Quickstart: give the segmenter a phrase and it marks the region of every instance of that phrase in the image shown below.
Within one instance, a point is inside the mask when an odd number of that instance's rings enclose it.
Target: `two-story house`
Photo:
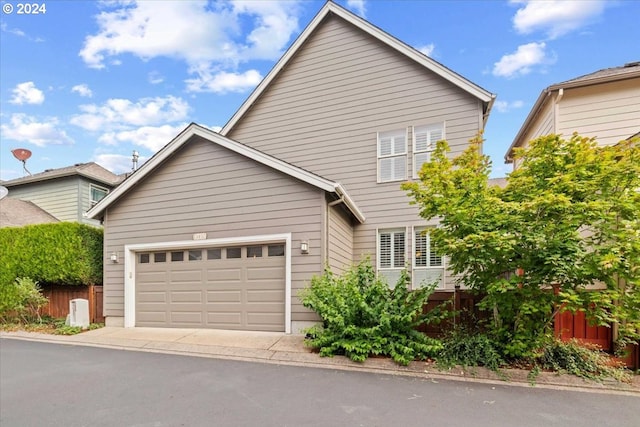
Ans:
[[[427,225],[399,184],[414,177],[437,140],[447,138],[455,156],[466,148],[469,140],[485,127],[494,95],[336,4],[328,1],[219,134],[192,123],[88,213],[90,217],[103,219],[105,231],[104,309],[108,325],[237,329],[293,332],[318,321],[315,314],[302,306],[296,294],[328,266],[337,272],[368,255],[380,273],[393,284],[403,268],[410,270],[413,288],[427,282],[437,282],[440,291],[454,291],[454,282],[446,270],[446,261],[431,249]]]
[[[612,145],[637,135],[640,131],[640,61],[625,64],[624,66],[604,69],[563,82],[551,85],[542,91],[506,153],[505,158],[506,163],[514,163],[514,169],[518,166],[513,160],[513,150],[517,147],[524,147],[532,140],[540,136],[551,134],[560,134],[569,139],[574,132],[586,137],[595,137],[600,145]]]
[[[94,162],[77,164],[67,167],[46,170],[35,174],[2,182],[1,184],[8,189],[8,196],[0,202],[0,208],[4,211],[7,221],[0,226],[15,226],[46,222],[67,221],[73,221],[93,225],[99,225],[99,221],[85,217],[87,211],[103,198],[124,179],[125,175],[116,175]]]

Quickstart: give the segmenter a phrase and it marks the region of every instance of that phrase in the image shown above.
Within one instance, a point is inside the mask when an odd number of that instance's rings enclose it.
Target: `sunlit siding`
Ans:
[[[322,216],[326,205],[324,192],[210,142],[195,137],[154,172],[133,188],[107,212],[105,224],[105,263],[104,308],[105,316],[123,316],[124,292],[124,272],[122,263],[115,264],[107,261],[109,254],[115,251],[122,253],[125,244],[134,244],[192,240],[193,233],[206,233],[209,239],[288,233],[292,232],[292,321],[318,320],[314,314],[303,307],[295,296],[298,289],[306,286],[312,276],[322,272]],[[309,255],[302,255],[298,249],[302,239],[309,240]]]
[[[621,81],[566,90],[560,104],[558,124],[559,133],[569,136],[574,132],[578,132],[581,136],[596,137],[599,145],[613,145],[637,133],[640,129],[640,77]]]
[[[460,153],[468,146],[468,142],[481,128],[481,104],[476,98],[355,27],[334,16],[326,19],[316,30],[227,136],[310,171],[343,184],[366,217],[366,223],[355,226],[353,252],[357,261],[361,254],[370,254],[375,264],[376,230],[382,227],[423,225],[424,221],[419,217],[417,208],[409,205],[409,198],[400,188],[400,181],[377,184],[377,132],[402,129],[410,130],[412,126],[443,123],[446,137],[452,149],[452,156]],[[406,164],[410,175],[412,168],[411,140]]]

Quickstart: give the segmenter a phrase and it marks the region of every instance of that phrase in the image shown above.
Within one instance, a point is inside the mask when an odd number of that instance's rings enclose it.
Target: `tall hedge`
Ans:
[[[103,229],[73,222],[59,222],[61,223],[42,224],[19,227],[0,228],[0,284],[13,283],[17,277],[28,277],[42,284],[81,285],[102,284],[103,260]]]

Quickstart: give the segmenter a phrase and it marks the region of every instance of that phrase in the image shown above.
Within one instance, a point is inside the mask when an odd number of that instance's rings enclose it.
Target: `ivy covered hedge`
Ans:
[[[103,270],[103,230],[83,224],[70,222],[56,223],[4,228],[0,228],[0,284],[5,285],[12,284],[19,277],[28,277],[42,284],[81,285],[102,284]]]

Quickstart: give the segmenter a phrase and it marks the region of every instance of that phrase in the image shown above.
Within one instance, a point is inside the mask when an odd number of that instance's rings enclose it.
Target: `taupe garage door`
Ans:
[[[227,329],[269,331],[285,331],[285,267],[284,244],[268,244],[165,251],[136,253],[136,326]]]

